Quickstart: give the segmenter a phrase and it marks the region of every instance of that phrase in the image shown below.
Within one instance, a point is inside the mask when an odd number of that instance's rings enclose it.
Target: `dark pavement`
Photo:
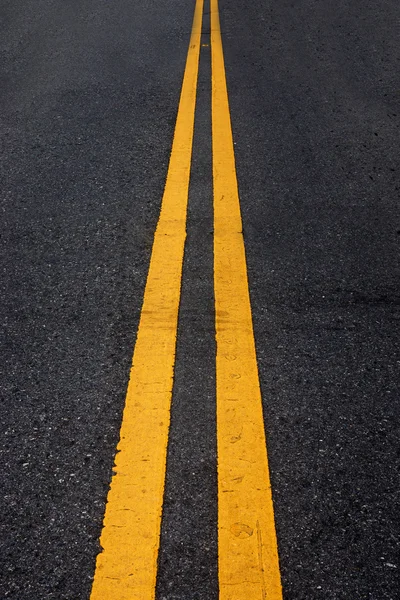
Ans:
[[[222,28],[225,33],[225,56],[231,104],[255,330],[264,405],[285,599],[395,600],[400,597],[399,440],[400,404],[400,334],[400,240],[399,161],[400,89],[397,76],[400,54],[397,36],[398,7],[396,3],[354,2],[275,2],[267,6],[257,0],[249,6],[222,2]]]
[[[400,221],[399,188],[400,59],[398,3],[367,0],[251,2],[219,0],[251,295],[285,600],[398,600],[400,596],[400,430],[400,339]],[[195,3],[104,1],[4,0],[0,8],[1,270],[0,292],[1,412],[1,465],[0,598],[19,600],[88,600],[153,237],[165,179]],[[209,600],[218,598],[215,439],[215,394],[212,268],[212,214],[209,47],[202,50],[176,371],[157,600]]]

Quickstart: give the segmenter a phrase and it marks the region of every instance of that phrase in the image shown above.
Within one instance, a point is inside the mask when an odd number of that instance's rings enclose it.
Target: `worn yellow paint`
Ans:
[[[115,464],[115,471],[108,496],[100,543],[103,550],[98,556],[91,596],[91,600],[149,600],[155,597],[156,575],[165,474],[171,399],[176,343],[177,322],[180,297],[182,266],[186,233],[186,218],[199,57],[203,0],[197,0],[167,178],[158,225],[156,230],[128,388]]]
[[[212,96],[212,134],[214,197],[214,270],[217,352],[216,364],[217,382],[218,503],[219,573],[220,600],[282,600],[282,594],[264,425],[247,277],[247,271],[235,163],[217,0],[211,0]]]

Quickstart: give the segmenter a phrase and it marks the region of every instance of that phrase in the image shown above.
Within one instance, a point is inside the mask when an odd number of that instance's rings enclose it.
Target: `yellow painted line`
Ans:
[[[214,201],[214,272],[217,350],[216,364],[217,384],[218,503],[219,583],[221,600],[282,600],[282,594],[263,416],[247,277],[247,272],[229,107],[217,0],[211,0],[212,96],[212,130]]]
[[[169,167],[159,220],[155,235],[140,321],[115,462],[115,471],[108,496],[100,544],[103,550],[98,556],[90,600],[149,600],[155,598],[155,589],[165,474],[172,387],[176,345],[177,322],[180,297],[182,266],[186,233],[186,217],[192,146],[203,5],[203,0],[197,0],[181,94]]]

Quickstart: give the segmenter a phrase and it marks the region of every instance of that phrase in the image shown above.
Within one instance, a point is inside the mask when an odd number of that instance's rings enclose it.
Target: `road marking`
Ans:
[[[186,229],[186,218],[192,147],[203,6],[203,0],[197,0],[196,5],[167,178],[159,219],[155,235],[140,321],[134,353],[115,464],[115,471],[108,496],[100,543],[103,550],[97,557],[91,600],[149,600],[155,598],[155,591],[169,424],[182,270]]]
[[[282,593],[263,416],[254,339],[240,207],[237,184],[233,143],[217,0],[211,0],[212,102],[212,132],[214,199],[214,273],[217,351],[216,363],[217,383],[218,504],[219,568],[220,600],[282,600]]]

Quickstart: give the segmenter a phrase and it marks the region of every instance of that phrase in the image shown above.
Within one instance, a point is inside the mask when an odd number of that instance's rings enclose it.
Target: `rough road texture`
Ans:
[[[221,0],[220,8],[255,329],[265,413],[285,600],[397,600],[399,585],[399,410],[400,226],[398,157],[400,112],[398,6],[396,2],[305,0],[299,1]],[[0,301],[2,501],[0,543],[0,597],[15,600],[88,600],[90,586],[152,243],[166,173],[193,12],[192,3],[107,1],[3,0],[1,11],[1,264]],[[158,592],[159,600],[217,600],[216,541],[215,435],[212,405],[214,392],[212,275],[211,190],[209,123],[209,55],[203,50],[196,127],[188,243],[185,272],[178,353],[181,357],[173,412]]]

